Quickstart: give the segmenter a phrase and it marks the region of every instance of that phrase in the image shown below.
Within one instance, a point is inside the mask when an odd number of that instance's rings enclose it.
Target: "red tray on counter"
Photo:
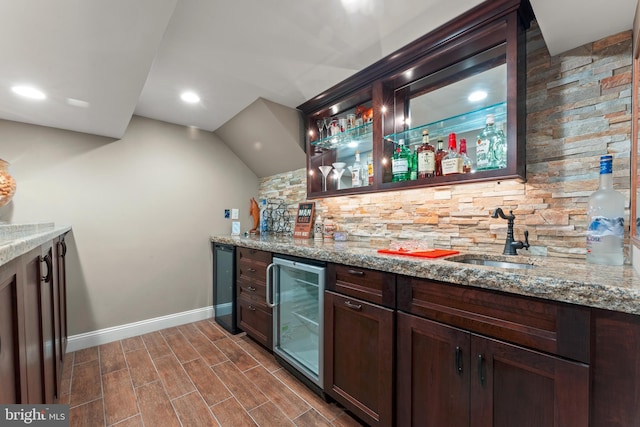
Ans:
[[[435,249],[419,250],[414,251],[402,250],[378,249],[378,253],[398,255],[402,255],[418,257],[433,258],[443,257],[445,256],[457,254],[460,252],[456,250]]]

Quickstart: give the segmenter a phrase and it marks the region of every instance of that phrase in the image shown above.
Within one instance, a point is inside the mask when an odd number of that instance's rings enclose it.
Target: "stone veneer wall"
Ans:
[[[515,238],[523,240],[523,230],[529,229],[530,254],[562,257],[583,258],[585,253],[586,206],[589,195],[598,188],[599,176],[599,156],[609,153],[614,155],[614,187],[625,195],[627,202],[626,225],[628,221],[630,139],[631,123],[632,33],[628,31],[591,43],[551,58],[536,23],[527,32],[527,183],[509,181],[463,184],[440,187],[316,199],[316,206],[324,217],[331,214],[341,230],[349,231],[350,238],[375,240],[382,247],[391,239],[432,239],[435,246],[473,252],[501,253],[506,233],[506,221],[490,218],[490,212],[497,207],[513,210],[516,217]],[[298,203],[306,199],[306,169],[301,169],[260,180],[260,197],[286,199],[294,216]]]

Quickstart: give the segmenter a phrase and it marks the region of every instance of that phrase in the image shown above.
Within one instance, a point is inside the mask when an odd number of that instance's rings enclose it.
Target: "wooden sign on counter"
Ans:
[[[298,213],[296,217],[295,226],[293,236],[295,238],[311,238],[312,236],[311,230],[312,230],[315,208],[315,202],[306,202],[304,203],[300,203],[299,206]]]

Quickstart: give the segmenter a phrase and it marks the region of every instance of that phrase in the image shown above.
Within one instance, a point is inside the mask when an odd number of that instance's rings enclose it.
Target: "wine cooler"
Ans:
[[[273,262],[269,267],[267,273],[268,280],[273,279],[273,286],[267,285],[267,303],[273,307],[274,353],[280,362],[299,378],[318,391],[322,391],[323,339],[323,301],[325,277],[325,265],[311,260],[279,256],[273,258]]]

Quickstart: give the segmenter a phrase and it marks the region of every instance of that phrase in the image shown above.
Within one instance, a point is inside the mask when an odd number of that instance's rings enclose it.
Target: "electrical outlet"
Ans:
[[[229,209],[225,209],[224,212],[224,217],[225,219],[229,219],[230,217],[230,211]]]
[[[231,219],[238,219],[239,215],[239,209],[235,208],[231,210]]]

